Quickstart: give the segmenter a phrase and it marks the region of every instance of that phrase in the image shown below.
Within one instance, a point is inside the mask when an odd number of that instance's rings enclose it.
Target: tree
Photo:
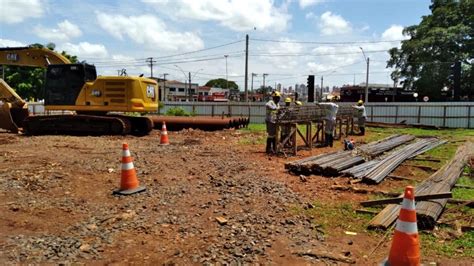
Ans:
[[[461,87],[460,95],[474,95],[473,81],[474,45],[473,39],[474,31],[474,0],[433,0],[430,9],[432,14],[422,17],[420,24],[407,27],[402,32],[410,39],[402,41],[401,49],[395,48],[388,50],[391,57],[387,63],[387,67],[396,67],[392,75],[392,80],[400,80],[405,88],[412,88],[422,96],[428,96],[435,101],[443,98],[441,92],[443,87],[453,88],[454,80],[453,69],[455,62],[461,62],[462,66]]]
[[[238,85],[233,81],[227,81],[226,79],[220,78],[218,79],[209,80],[205,85],[205,86],[212,87],[224,88],[228,88],[231,90],[238,90]]]
[[[32,99],[38,99],[42,98],[45,74],[46,69],[39,67],[8,66],[5,66],[5,79],[8,84],[18,93],[20,97],[27,100]],[[47,48],[51,50],[55,49],[55,43],[49,43],[45,46],[41,44],[36,43],[30,45],[30,47],[41,48]],[[67,58],[73,63],[78,62],[77,56],[73,56],[68,54],[64,51],[60,53]]]

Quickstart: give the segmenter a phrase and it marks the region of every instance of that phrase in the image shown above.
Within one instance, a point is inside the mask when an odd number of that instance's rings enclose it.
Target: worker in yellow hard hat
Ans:
[[[285,102],[285,106],[288,107],[290,106],[292,101],[291,98],[288,97],[284,99],[286,100],[283,102]]]
[[[360,130],[360,135],[365,135],[365,124],[367,117],[366,111],[365,109],[364,102],[361,100],[360,99],[357,103],[357,105],[352,106],[353,108],[357,110],[357,114],[359,130]]]
[[[275,91],[271,94],[272,98],[266,104],[266,129],[268,134],[266,144],[266,153],[268,154],[275,153],[277,144],[276,141],[276,130],[277,114],[280,107],[279,102],[282,95],[277,91]]]

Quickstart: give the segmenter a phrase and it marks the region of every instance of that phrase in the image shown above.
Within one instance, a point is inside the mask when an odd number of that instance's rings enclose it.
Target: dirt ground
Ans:
[[[204,132],[196,130],[186,130],[178,132],[169,132],[170,146],[159,146],[159,130],[146,137],[87,137],[53,136],[29,137],[0,132],[0,253],[0,264],[52,263],[71,262],[106,264],[162,264],[171,265],[252,263],[286,265],[329,264],[344,264],[344,259],[351,260],[360,265],[374,265],[381,262],[388,254],[390,238],[371,254],[382,236],[360,228],[346,228],[343,220],[323,228],[318,226],[327,215],[315,213],[310,216],[303,214],[317,202],[322,206],[340,204],[357,205],[358,201],[368,199],[368,195],[332,190],[331,185],[348,183],[348,178],[329,178],[311,175],[305,182],[284,170],[284,163],[303,157],[342,148],[339,143],[333,148],[322,148],[301,152],[297,158],[267,157],[262,144],[242,144],[242,139],[259,138],[263,133],[233,130],[214,132]],[[146,192],[129,196],[114,196],[111,192],[119,187],[121,147],[124,141],[129,144],[141,185],[146,187]],[[436,262],[455,264],[470,260],[456,260],[440,257],[423,257],[423,263]],[[387,181],[379,188],[388,190],[403,187],[403,181]],[[309,252],[329,255],[324,257],[301,255]],[[410,169],[400,169],[400,175],[410,176]],[[344,233],[353,230],[357,235]]]

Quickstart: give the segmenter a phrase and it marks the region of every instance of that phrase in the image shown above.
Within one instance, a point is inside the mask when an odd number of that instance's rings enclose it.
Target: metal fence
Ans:
[[[474,128],[474,102],[451,102],[429,103],[420,102],[402,103],[392,103],[366,103],[367,121],[374,122],[395,123],[420,124],[454,128]],[[214,103],[204,102],[164,102],[164,108],[159,112],[166,113],[170,108],[179,107],[188,112],[194,113],[197,115],[212,115],[217,116],[221,115],[230,116],[249,116],[252,123],[264,123],[265,115],[265,103],[257,102],[244,103],[240,102]],[[338,103],[341,105],[350,105],[353,103]]]
[[[429,103],[420,102],[402,103],[392,103],[366,103],[367,121],[374,122],[395,123],[420,124],[454,128],[474,128],[474,102],[451,102]],[[160,111],[161,115],[165,113],[170,109],[176,107],[180,107],[186,111],[197,115],[214,116],[241,116],[250,117],[251,123],[264,123],[265,115],[265,103],[261,102],[251,102],[247,103],[239,102],[213,103],[209,102],[163,102],[164,106]],[[44,112],[44,107],[42,103],[29,103],[30,112],[35,113],[39,113]],[[341,105],[351,105],[351,103],[338,103]]]

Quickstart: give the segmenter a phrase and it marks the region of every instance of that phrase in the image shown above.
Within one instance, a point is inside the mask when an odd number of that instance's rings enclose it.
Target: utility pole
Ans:
[[[228,55],[224,55],[226,63],[226,88],[228,91],[228,74],[227,63],[227,59]]]
[[[320,102],[322,102],[323,98],[323,76],[321,76],[321,80],[320,95]]]
[[[153,77],[153,63],[157,62],[154,60],[153,61],[153,57],[148,57],[150,58],[147,58],[146,62],[148,62],[150,67],[151,75],[150,77]]]
[[[262,74],[263,78],[263,88],[266,95],[267,91],[265,84],[265,77],[269,75],[265,73]]]
[[[245,58],[245,92],[245,96],[244,96],[246,103],[248,100],[248,52],[249,40],[249,36],[250,35],[246,34],[246,41]]]
[[[164,76],[163,83],[163,89],[162,96],[161,100],[164,101],[165,101],[166,97],[166,76],[170,74],[167,73],[164,73],[163,76]]]
[[[190,101],[191,99],[191,72],[189,72],[189,86],[188,95]]]

